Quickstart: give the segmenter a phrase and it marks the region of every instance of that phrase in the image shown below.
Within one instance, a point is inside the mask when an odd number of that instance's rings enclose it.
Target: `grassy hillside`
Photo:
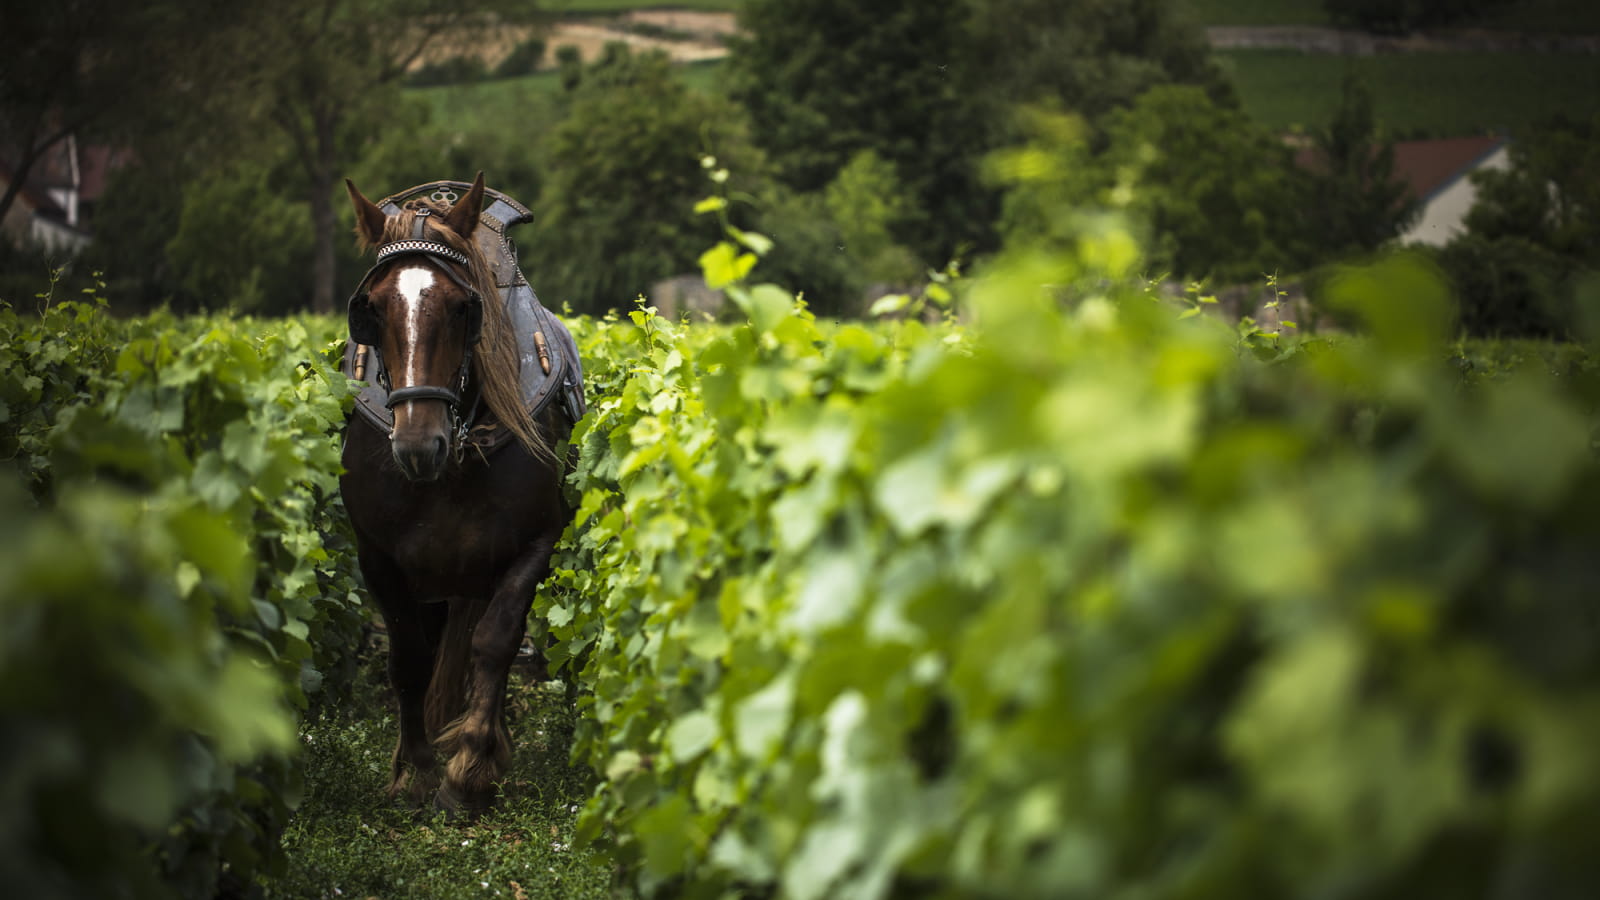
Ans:
[[[412,95],[425,101],[431,108],[433,121],[462,132],[476,133],[497,123],[518,122],[526,129],[536,130],[539,122],[552,124],[558,120],[556,105],[562,89],[559,72],[548,70],[527,76],[463,84],[412,89]],[[686,85],[696,89],[709,91],[719,89],[717,74],[723,62],[718,60],[684,64],[675,69]]]
[[[1404,136],[1444,136],[1486,132],[1517,133],[1533,123],[1558,113],[1581,119],[1600,113],[1600,57],[1581,54],[1489,53],[1392,54],[1362,57],[1303,54],[1290,51],[1233,51],[1217,54],[1232,75],[1247,113],[1260,122],[1275,129],[1311,127],[1327,121],[1338,100],[1343,74],[1352,70],[1365,77],[1374,88],[1379,120],[1393,133]]]
[[[1517,0],[1486,14],[1477,21],[1463,23],[1463,27],[1546,33],[1581,34],[1600,34],[1600,4],[1587,0]],[[1265,25],[1330,25],[1322,0],[1178,0],[1189,7],[1195,19],[1207,25],[1224,26]]]
[[[1247,112],[1273,129],[1311,128],[1326,121],[1337,103],[1342,76],[1351,69],[1365,77],[1376,90],[1379,118],[1392,133],[1404,136],[1438,136],[1492,132],[1516,134],[1532,123],[1556,114],[1584,118],[1600,112],[1600,56],[1575,53],[1430,53],[1341,56],[1273,50],[1221,51],[1218,56],[1233,78]],[[418,89],[415,93],[431,104],[437,121],[467,132],[475,132],[474,123],[552,120],[561,82],[554,71],[531,76],[466,85]],[[1198,19],[1211,24],[1324,24],[1321,0],[1187,0]],[[1600,3],[1585,5],[1563,0],[1523,0],[1482,23],[1486,27],[1526,26],[1526,31],[1600,32]],[[610,11],[661,5],[623,0],[563,0],[548,7],[556,11]],[[716,90],[721,62],[702,62],[679,68],[686,83],[698,89]],[[732,9],[740,0],[688,0],[680,7]]]

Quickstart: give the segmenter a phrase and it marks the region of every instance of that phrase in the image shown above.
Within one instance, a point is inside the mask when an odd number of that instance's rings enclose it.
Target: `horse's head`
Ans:
[[[468,193],[449,208],[422,206],[388,215],[363,196],[349,180],[346,184],[357,216],[357,232],[365,244],[377,247],[379,259],[349,302],[350,337],[358,343],[378,348],[395,423],[390,436],[393,456],[401,471],[413,481],[434,481],[445,470],[461,416],[467,414],[462,401],[482,322],[483,299],[475,287],[469,253],[483,200],[483,177],[480,172]]]

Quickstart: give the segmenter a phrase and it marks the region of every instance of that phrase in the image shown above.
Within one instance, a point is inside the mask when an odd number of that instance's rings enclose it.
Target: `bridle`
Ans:
[[[479,403],[475,401],[464,421],[460,410],[482,325],[483,298],[456,267],[470,265],[468,256],[450,246],[424,237],[425,224],[432,211],[424,207],[416,210],[411,237],[381,245],[377,250],[376,262],[363,278],[348,302],[348,323],[351,340],[371,348],[377,361],[377,381],[387,393],[386,406],[392,410],[399,404],[415,400],[442,400],[449,406],[452,422],[452,449],[458,460],[477,414]],[[423,255],[441,264],[437,267],[467,293],[467,325],[462,360],[455,376],[447,386],[419,385],[392,389],[390,377],[381,353],[381,333],[376,312],[370,300],[370,285],[378,271],[395,258]]]

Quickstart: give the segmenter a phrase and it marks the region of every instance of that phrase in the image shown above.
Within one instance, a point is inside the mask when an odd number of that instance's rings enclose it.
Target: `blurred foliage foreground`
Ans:
[[[1582,897],[1600,879],[1600,703],[1597,421],[1600,369],[1577,347],[1447,346],[1452,299],[1425,261],[1400,256],[1340,272],[1328,290],[1365,335],[1298,339],[1200,314],[1210,297],[1162,300],[1136,279],[1138,248],[1114,222],[1070,219],[964,288],[965,316],[925,325],[944,294],[895,302],[925,315],[872,326],[822,323],[780,287],[750,282],[764,239],[733,230],[701,263],[750,317],[748,327],[709,329],[666,322],[645,309],[587,333],[583,348],[597,397],[579,432],[578,525],[538,609],[588,697],[573,752],[603,776],[579,832],[612,852],[627,882],[645,896],[920,897]]]
[[[575,839],[609,854],[623,887],[647,896],[1340,897],[1587,897],[1600,876],[1599,738],[1596,418],[1600,371],[1587,352],[1557,345],[1448,346],[1451,299],[1426,265],[1404,256],[1342,271],[1329,289],[1364,334],[1303,339],[1205,315],[1207,297],[1161,299],[1136,277],[1140,251],[1115,221],[1075,220],[1018,243],[984,278],[878,303],[900,317],[870,325],[820,322],[788,291],[752,278],[767,239],[731,228],[701,264],[747,315],[739,326],[683,325],[652,314],[575,321],[593,393],[571,482],[579,513],[535,610],[556,667],[580,690],[571,757],[599,776]],[[0,877],[23,896],[210,896],[257,891],[286,869],[277,838],[300,792],[296,723],[352,683],[360,609],[333,476],[349,387],[329,364],[339,331],[334,320],[109,319],[92,300],[0,313],[0,439],[20,476],[6,479],[0,555]]]
[[[336,326],[331,318],[268,322],[221,317],[112,319],[94,294],[82,300],[43,304],[39,316],[0,306],[0,447],[16,471],[0,479],[0,849],[0,879],[10,896],[36,898],[236,895],[284,865],[276,838],[300,794],[302,775],[295,760],[297,720],[349,683],[362,615],[336,487],[340,430],[352,394],[325,352]]]

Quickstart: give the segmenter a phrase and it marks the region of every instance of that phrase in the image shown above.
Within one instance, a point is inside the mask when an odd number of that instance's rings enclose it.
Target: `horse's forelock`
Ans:
[[[425,207],[430,213],[430,227],[426,228],[424,237],[437,240],[463,252],[470,241],[458,235],[443,223],[444,214],[449,211],[450,206],[429,198],[415,201],[414,208],[410,204],[399,213],[389,216],[385,222],[380,244],[411,239],[417,210]]]

